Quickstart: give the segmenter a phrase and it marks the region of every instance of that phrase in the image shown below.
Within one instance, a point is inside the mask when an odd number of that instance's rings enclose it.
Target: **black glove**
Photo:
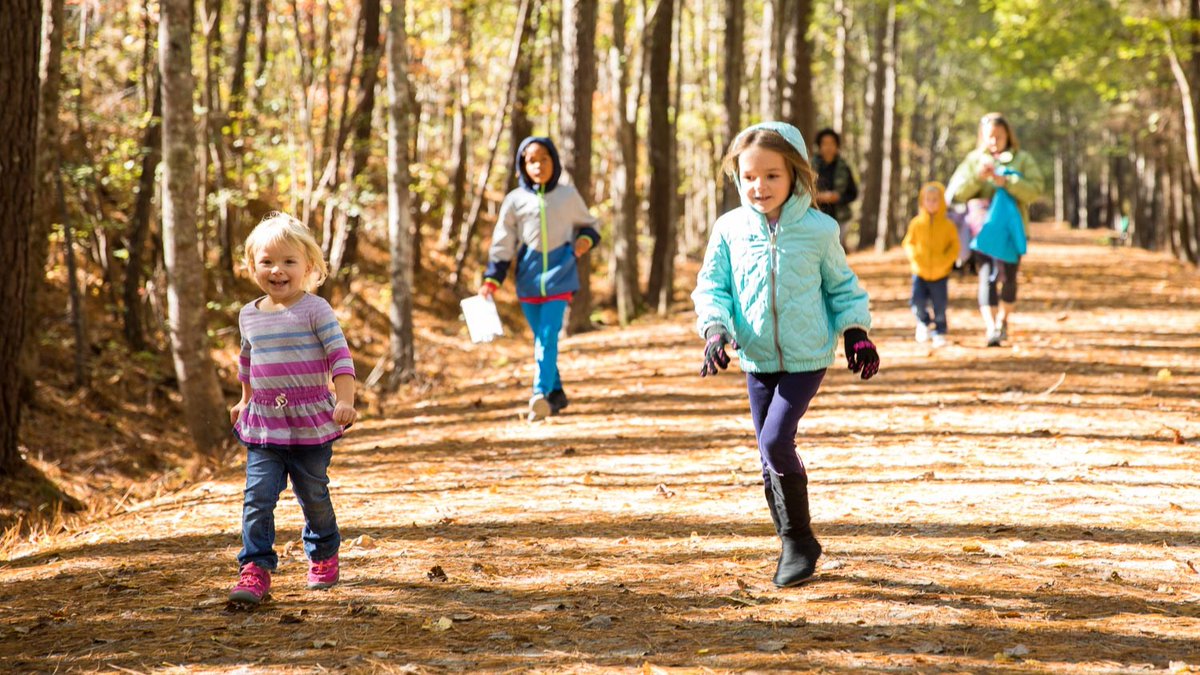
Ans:
[[[727,368],[731,359],[725,349],[726,343],[731,343],[734,349],[738,348],[737,342],[733,341],[721,326],[710,326],[705,332],[707,339],[704,352],[704,359],[700,373],[701,377],[709,375],[716,375],[719,371]]]
[[[876,347],[868,338],[867,332],[859,328],[849,328],[844,333],[845,351],[848,363],[848,368],[855,373],[860,373],[863,380],[869,379],[878,372],[880,359]]]

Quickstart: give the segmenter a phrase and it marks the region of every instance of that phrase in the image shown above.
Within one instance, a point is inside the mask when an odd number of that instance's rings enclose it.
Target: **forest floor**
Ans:
[[[561,363],[572,402],[565,415],[532,425],[520,419],[532,367],[524,332],[485,346],[442,335],[447,386],[433,389],[418,404],[386,404],[355,427],[335,450],[331,488],[343,532],[342,583],[326,593],[305,590],[299,509],[286,492],[277,512],[281,560],[270,602],[249,613],[225,607],[239,545],[242,468],[234,464],[207,480],[143,500],[55,536],[8,542],[0,572],[0,671],[269,672],[337,669],[386,672],[573,671],[1054,672],[1200,671],[1200,275],[1159,254],[1097,246],[1098,234],[1041,227],[1021,270],[1022,298],[1008,347],[984,348],[970,280],[952,282],[951,345],[936,351],[911,341],[907,266],[900,253],[854,255],[851,261],[872,296],[882,372],[864,384],[836,363],[802,425],[797,443],[810,472],[814,525],[826,549],[814,582],[782,591],[770,585],[778,547],[765,505],[742,375],[731,372],[701,381],[690,312],[566,339]]]

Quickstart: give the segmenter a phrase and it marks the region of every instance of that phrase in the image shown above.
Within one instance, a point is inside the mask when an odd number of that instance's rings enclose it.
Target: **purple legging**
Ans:
[[[805,468],[796,451],[795,438],[799,421],[807,411],[810,402],[817,392],[826,371],[822,369],[816,371],[789,373],[747,373],[747,385],[750,403],[765,480],[769,471],[779,475],[805,474]]]

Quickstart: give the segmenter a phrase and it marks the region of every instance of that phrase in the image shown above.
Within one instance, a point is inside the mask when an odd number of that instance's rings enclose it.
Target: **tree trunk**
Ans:
[[[833,59],[832,125],[839,133],[843,133],[846,123],[848,44],[848,9],[846,5],[846,0],[834,0],[833,11],[836,21],[835,41]]]
[[[873,35],[870,47],[871,89],[874,96],[870,108],[871,118],[870,137],[866,159],[867,169],[864,175],[861,217],[857,249],[862,250],[875,245],[881,214],[885,213],[886,196],[884,187],[887,183],[884,171],[885,157],[890,157],[890,152],[886,151],[886,130],[890,125],[890,118],[886,104],[887,64],[884,60],[889,48],[888,37],[894,11],[893,3],[889,0],[886,5],[876,8],[873,18]]]
[[[463,222],[466,196],[468,153],[467,123],[466,118],[470,100],[469,86],[471,38],[471,27],[469,19],[470,0],[462,0],[461,4],[456,2],[452,14],[452,33],[456,38],[455,61],[456,80],[454,84],[456,93],[450,154],[452,165],[449,171],[449,198],[445,204],[439,247],[444,249],[452,243],[455,233],[460,231]]]
[[[0,30],[0,91],[5,92],[5,105],[0,107],[0,248],[3,261],[0,284],[0,307],[25,308],[29,280],[31,225],[35,216],[34,192],[37,186],[37,154],[39,95],[39,69],[42,11],[40,0],[8,0]],[[21,410],[20,387],[7,386],[0,389],[0,475],[7,475],[20,460],[18,447]],[[19,360],[26,335],[26,316],[24,311],[10,311],[0,327],[0,375],[6,383],[20,382]]]
[[[610,77],[614,90],[617,142],[619,157],[613,164],[613,240],[614,282],[618,319],[621,325],[628,325],[640,312],[637,229],[638,199],[636,180],[638,166],[637,123],[640,95],[640,79],[631,96],[629,91],[631,70],[626,38],[627,17],[625,0],[615,0],[613,7],[613,23],[614,37],[609,59],[613,72]],[[740,0],[734,0],[729,4],[740,5]],[[632,72],[640,73],[635,67]]]
[[[38,197],[34,204],[35,212],[29,235],[27,270],[30,277],[25,295],[24,324],[25,334],[22,340],[19,386],[21,399],[31,403],[36,395],[35,385],[40,364],[36,337],[42,313],[38,304],[38,299],[45,281],[45,270],[50,232],[56,219],[53,197],[59,168],[59,140],[60,134],[59,115],[61,92],[63,43],[65,31],[64,0],[43,1],[42,14],[38,113],[36,189]]]
[[[144,351],[147,346],[144,333],[145,323],[142,314],[142,300],[141,295],[144,259],[143,255],[150,226],[152,207],[156,181],[156,172],[161,159],[162,148],[161,143],[162,92],[160,84],[160,78],[157,74],[153,79],[155,86],[151,115],[146,127],[142,148],[141,172],[134,207],[130,221],[129,235],[126,247],[128,254],[123,288],[124,322],[124,333],[128,344],[133,351]]]
[[[506,184],[506,193],[518,187],[518,174],[516,170],[515,157],[516,150],[522,141],[533,134],[534,124],[529,115],[529,100],[532,92],[534,59],[532,51],[531,38],[535,33],[534,19],[537,15],[537,2],[535,0],[528,15],[529,19],[523,30],[524,41],[520,47],[515,80],[512,108],[510,112],[510,151],[509,174]]]
[[[87,384],[86,370],[86,336],[82,295],[79,287],[77,263],[76,264],[73,226],[68,215],[60,176],[56,178],[52,188],[63,230],[63,252],[67,270],[67,283],[70,305],[70,314],[74,337],[73,353],[74,357],[74,387],[81,388]]]
[[[563,39],[562,70],[566,77],[561,81],[563,102],[560,120],[561,150],[560,157],[567,173],[586,204],[591,205],[593,200],[591,160],[592,155],[593,99],[597,84],[595,37],[599,0],[563,0]],[[577,260],[580,288],[573,297],[566,326],[569,335],[591,329],[590,317],[592,304],[590,264],[593,257],[590,252]]]
[[[811,143],[816,130],[816,115],[813,96],[812,75],[812,45],[808,35],[812,17],[813,0],[793,0],[794,4],[791,8],[792,25],[790,29],[793,35],[793,77],[789,94],[789,103],[792,124],[800,130],[806,142]]]
[[[741,129],[742,121],[741,96],[743,73],[745,66],[744,42],[745,24],[745,0],[726,0],[725,11],[726,58],[724,71],[725,75],[724,105],[726,113],[726,126],[723,151],[718,155],[723,156],[730,148],[734,139]],[[740,205],[740,197],[733,181],[723,176],[722,211],[728,211]]]
[[[350,163],[348,167],[347,183],[356,204],[359,200],[356,182],[359,176],[365,173],[370,157],[371,141],[381,47],[380,38],[381,6],[380,0],[363,0],[363,39],[359,105],[356,111]],[[328,289],[339,286],[349,286],[348,272],[356,261],[358,230],[360,216],[356,213],[346,215],[338,220],[339,227],[330,250],[330,269]]]
[[[875,251],[880,252],[885,251],[892,239],[893,208],[897,184],[899,132],[897,109],[898,75],[897,71],[899,46],[898,41],[898,27],[895,2],[890,1],[887,8],[886,48],[884,54],[884,87],[881,101],[884,115],[883,138],[883,158],[877,232],[875,243]]]
[[[261,110],[260,100],[262,89],[265,83],[269,59],[268,42],[268,30],[270,22],[270,0],[256,0],[255,5],[255,15],[254,20],[257,48],[255,69],[249,99],[254,110]]]
[[[415,360],[413,338],[413,224],[410,211],[409,140],[409,87],[405,0],[393,0],[387,18],[388,162],[388,196],[389,274],[391,281],[390,329],[389,354],[392,367],[387,387],[393,391],[415,374]]]
[[[518,20],[508,59],[509,67],[509,76],[504,89],[504,98],[496,112],[488,147],[489,151],[488,159],[479,177],[470,210],[461,230],[458,247],[455,257],[455,268],[451,278],[451,284],[457,288],[460,284],[462,272],[471,251],[471,245],[486,196],[487,187],[503,133],[506,114],[512,98],[521,45],[524,41],[524,28],[529,25],[529,14],[532,8],[533,0],[522,0],[518,15]]]
[[[160,65],[163,93],[163,150],[164,162],[162,200],[164,258],[166,263],[168,290],[168,326],[177,377],[183,401],[182,407],[188,429],[199,451],[210,454],[225,444],[228,434],[226,411],[208,346],[203,266],[197,243],[197,186],[193,103],[194,81],[191,65],[191,0],[162,0],[159,34]]]
[[[649,54],[649,109],[648,132],[650,177],[648,218],[654,239],[648,289],[648,302],[661,314],[665,314],[671,298],[671,289],[666,281],[669,277],[667,268],[672,262],[674,251],[675,224],[671,219],[676,192],[672,169],[675,130],[669,115],[671,92],[670,81],[672,53],[673,20],[675,0],[660,0],[650,26],[651,47]]]
[[[782,98],[779,88],[780,72],[782,68],[781,57],[783,53],[783,46],[780,39],[780,27],[783,22],[780,9],[782,0],[764,0],[763,5],[761,35],[764,42],[760,56],[760,117],[764,120],[773,120],[780,119],[782,115]]]

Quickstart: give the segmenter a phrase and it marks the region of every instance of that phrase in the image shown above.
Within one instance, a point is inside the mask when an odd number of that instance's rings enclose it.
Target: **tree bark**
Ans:
[[[387,17],[388,163],[388,197],[389,271],[392,299],[389,310],[390,326],[389,355],[392,366],[387,388],[393,391],[415,374],[413,315],[413,224],[410,211],[409,140],[409,87],[405,0],[393,0]]]
[[[676,197],[676,186],[673,179],[673,156],[675,128],[670,119],[669,110],[671,95],[670,78],[674,8],[675,0],[660,0],[651,22],[649,62],[649,108],[648,133],[650,176],[648,219],[654,238],[648,289],[648,301],[661,314],[665,314],[669,305],[672,290],[666,281],[669,277],[666,267],[671,264],[674,250],[675,224],[672,219],[673,203]]]
[[[813,0],[793,0],[794,4],[790,10],[793,55],[792,78],[789,94],[789,105],[792,124],[800,130],[806,142],[812,143],[816,128],[816,115],[813,96],[812,75],[812,45],[808,35],[812,17]]]
[[[5,92],[5,105],[0,107],[0,252],[5,263],[0,272],[0,307],[24,308],[29,280],[31,223],[35,216],[34,192],[36,188],[39,93],[39,69],[42,11],[40,0],[8,0],[0,28],[0,90]],[[19,386],[0,387],[0,476],[9,474],[20,461],[18,446],[22,399]],[[4,382],[13,383],[20,381],[20,357],[26,336],[26,317],[24,311],[10,311],[0,327],[0,375]]]
[[[727,0],[725,7],[726,59],[724,69],[725,77],[724,104],[726,115],[726,126],[722,156],[728,151],[742,126],[741,94],[743,74],[745,63],[744,44],[745,22],[745,0]],[[723,186],[721,211],[728,211],[740,205],[740,197],[733,181],[724,176],[721,181]]]
[[[208,346],[203,266],[197,239],[197,186],[193,103],[194,79],[191,69],[191,0],[162,0],[160,7],[159,48],[163,95],[163,150],[164,162],[162,200],[164,256],[167,270],[168,325],[176,373],[183,401],[183,413],[189,431],[199,451],[210,454],[225,445],[228,434],[226,411]]]
[[[470,0],[462,0],[461,4],[456,1],[452,14],[452,33],[456,36],[455,65],[457,78],[454,84],[456,93],[450,154],[452,164],[449,174],[449,198],[444,208],[443,219],[439,247],[444,249],[453,243],[455,233],[461,229],[464,218],[467,180],[468,145],[466,116],[470,101],[469,85],[471,38],[471,25],[469,19]]]
[[[847,79],[848,51],[848,9],[845,0],[834,0],[833,12],[837,22],[835,33],[835,39],[833,59],[832,125],[839,133],[843,133],[846,123]]]
[[[503,133],[506,114],[512,99],[518,62],[520,54],[520,47],[524,41],[524,30],[529,24],[529,14],[532,8],[533,0],[521,0],[516,30],[511,45],[508,59],[509,67],[509,76],[504,91],[504,98],[496,112],[491,134],[488,159],[478,180],[470,211],[462,227],[455,258],[455,267],[451,280],[452,286],[459,286],[463,269],[471,250],[471,245],[486,196],[487,187]]]
[[[615,0],[613,7],[613,24],[614,36],[609,58],[613,72],[609,79],[613,82],[619,159],[613,163],[613,242],[614,282],[618,319],[621,325],[628,325],[640,312],[637,228],[638,197],[636,183],[638,164],[637,133],[637,119],[641,87],[637,86],[630,97],[630,68],[626,38],[627,17],[625,0]],[[731,4],[741,4],[741,0],[732,0]]]
[[[533,83],[533,69],[534,57],[529,38],[535,33],[534,19],[537,15],[537,1],[535,0],[528,15],[529,19],[523,30],[524,39],[519,51],[518,63],[516,72],[512,108],[510,112],[510,154],[509,173],[506,185],[506,192],[516,188],[518,184],[518,175],[516,170],[515,157],[516,150],[522,141],[533,134],[533,121],[530,117],[528,104]]]
[[[562,70],[567,76],[562,81],[562,114],[560,118],[561,149],[560,158],[575,187],[586,204],[591,205],[593,200],[591,160],[593,120],[592,104],[597,84],[595,37],[599,0],[563,0],[563,41]],[[569,335],[591,329],[590,317],[592,304],[590,263],[593,257],[590,252],[576,260],[580,287],[572,301],[566,328]]]
[[[890,152],[886,152],[886,127],[891,124],[885,103],[885,90],[887,79],[887,66],[884,59],[888,49],[888,38],[894,4],[889,0],[885,6],[877,7],[872,18],[873,34],[870,46],[871,89],[873,93],[872,103],[870,107],[871,121],[870,134],[866,159],[867,169],[864,175],[861,217],[857,250],[864,250],[875,245],[881,214],[886,212],[884,162],[886,156],[890,156]]]
[[[145,323],[141,310],[142,303],[141,294],[145,247],[150,228],[151,214],[156,182],[156,172],[162,156],[161,136],[162,94],[159,75],[153,78],[155,88],[150,119],[146,126],[142,148],[141,171],[126,247],[128,253],[123,288],[124,322],[124,335],[132,351],[146,350]]]
[[[360,78],[360,96],[358,108],[355,115],[355,126],[347,182],[350,187],[353,201],[358,202],[356,181],[365,171],[370,158],[371,139],[374,116],[376,86],[378,79],[381,45],[380,39],[381,7],[380,0],[362,0],[363,20],[362,72]],[[346,215],[338,220],[339,227],[330,251],[330,266],[329,288],[348,285],[347,273],[356,260],[358,231],[360,216],[355,213]]]
[[[782,67],[781,58],[783,47],[780,38],[780,26],[783,21],[780,10],[781,0],[765,0],[763,5],[761,34],[764,40],[760,58],[760,117],[765,120],[779,119],[782,115],[782,98],[779,88],[780,72]]]
[[[36,338],[41,315],[38,299],[45,283],[45,266],[48,253],[49,235],[58,211],[54,208],[55,180],[60,166],[59,155],[60,126],[58,116],[60,107],[63,45],[65,31],[64,0],[43,1],[42,14],[38,113],[36,189],[35,213],[29,235],[27,270],[29,277],[25,298],[24,320],[25,334],[22,341],[19,387],[23,401],[32,402],[36,395],[35,383],[40,364]]]

